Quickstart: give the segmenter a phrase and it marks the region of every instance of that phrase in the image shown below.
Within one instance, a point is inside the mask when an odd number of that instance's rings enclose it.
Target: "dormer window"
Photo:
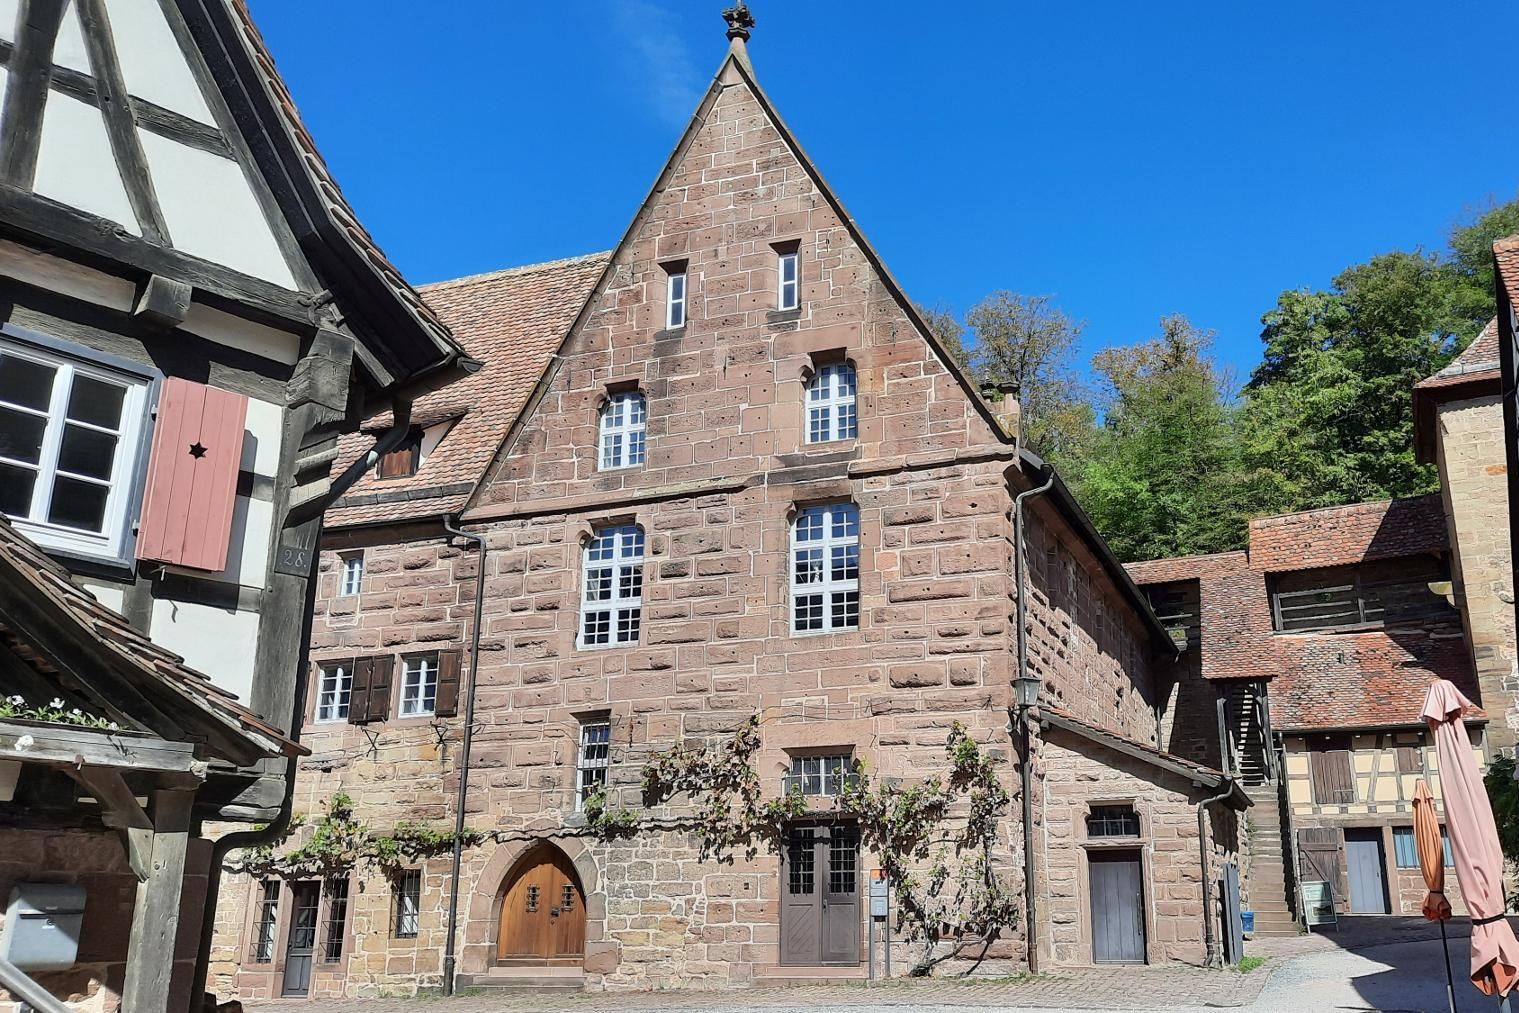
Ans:
[[[666,318],[665,325],[667,329],[676,329],[685,326],[686,320],[687,292],[687,275],[684,263],[667,265]]]
[[[639,391],[623,391],[610,396],[601,413],[599,428],[599,458],[601,471],[632,467],[643,464],[645,459],[647,410],[645,396]]]
[[[777,308],[782,311],[793,310],[799,308],[799,253],[794,250],[780,252],[778,256],[778,285]]]
[[[377,477],[383,480],[409,477],[415,475],[420,464],[423,433],[421,427],[412,427],[407,435],[399,445],[381,457],[377,469]]]

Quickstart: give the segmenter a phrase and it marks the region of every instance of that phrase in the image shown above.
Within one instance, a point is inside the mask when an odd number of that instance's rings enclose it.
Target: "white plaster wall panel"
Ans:
[[[105,0],[113,38],[128,93],[204,123],[214,125],[215,120],[188,64],[188,60],[167,22],[159,0]]]
[[[296,364],[300,355],[300,339],[297,335],[250,321],[199,303],[192,303],[180,328],[212,341],[288,365]]]
[[[14,42],[17,36],[17,29],[19,14],[20,0],[0,0],[0,39],[7,41]]]
[[[93,76],[93,70],[90,63],[79,16],[77,3],[70,2],[63,16],[55,43],[53,62],[58,65]]]
[[[82,579],[77,582],[93,595],[100,603],[118,613],[123,611],[125,590],[124,585],[86,579]]]
[[[49,91],[40,139],[34,191],[38,194],[117,223],[134,235],[142,235],[119,174],[100,111],[92,106],[56,91]]]
[[[245,423],[245,440],[239,466],[240,470],[267,477],[274,477],[278,470],[280,448],[283,434],[283,407],[277,404],[250,398],[248,404]]]
[[[245,704],[251,699],[259,616],[254,612],[232,610],[167,599],[155,599],[153,609],[150,634],[153,642],[183,657],[189,666],[209,676],[215,685],[235,694]]]
[[[0,275],[37,287],[59,292],[87,302],[122,311],[131,311],[135,301],[135,286],[125,279],[94,270],[11,242],[0,241]]]
[[[238,162],[138,129],[139,136],[174,248],[293,290],[297,286],[270,227]]]

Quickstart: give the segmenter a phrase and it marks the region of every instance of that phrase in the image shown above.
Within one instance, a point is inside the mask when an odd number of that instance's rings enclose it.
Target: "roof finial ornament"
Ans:
[[[747,5],[743,0],[739,0],[735,5],[726,9],[722,13],[728,27],[726,35],[729,40],[742,40],[747,41],[751,35],[751,29],[755,26],[755,21]]]

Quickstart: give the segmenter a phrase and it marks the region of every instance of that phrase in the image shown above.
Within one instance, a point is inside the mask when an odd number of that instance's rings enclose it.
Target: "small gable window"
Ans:
[[[796,250],[786,251],[778,255],[778,309],[784,311],[799,308],[799,255]]]
[[[806,393],[807,421],[806,439],[808,443],[822,443],[856,438],[857,434],[856,376],[855,368],[848,363],[831,363],[820,367],[807,384]]]
[[[644,463],[646,439],[646,401],[642,392],[626,391],[611,396],[602,410],[600,419],[599,458],[601,471],[638,466]]]
[[[1087,836],[1093,839],[1135,837],[1140,836],[1140,823],[1137,813],[1131,804],[1092,805],[1086,818]]]
[[[666,328],[673,329],[683,327],[686,322],[687,290],[687,276],[684,264],[668,266],[666,301]]]
[[[409,477],[416,474],[421,463],[423,435],[422,427],[413,427],[399,445],[382,456],[378,464],[377,475],[378,479],[395,479]]]
[[[644,532],[636,524],[597,529],[583,552],[583,606],[579,647],[590,647],[637,643],[640,635],[644,552]]]
[[[792,630],[797,633],[853,629],[859,626],[859,511],[851,502],[806,507],[797,515],[792,528],[792,579],[791,594]]]

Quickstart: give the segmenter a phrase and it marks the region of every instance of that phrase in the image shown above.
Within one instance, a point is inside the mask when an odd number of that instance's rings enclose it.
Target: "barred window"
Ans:
[[[610,722],[607,718],[582,722],[578,762],[577,787],[577,809],[583,807],[585,800],[606,787],[608,777],[610,741]]]
[[[1132,805],[1093,805],[1086,818],[1087,834],[1090,838],[1136,837],[1140,835],[1140,820]]]
[[[612,395],[602,410],[600,418],[599,457],[601,470],[610,470],[637,466],[645,461],[647,411],[645,395],[636,391],[627,391]]]
[[[327,909],[323,955],[324,961],[329,963],[339,961],[343,955],[344,933],[347,913],[349,884],[348,880],[335,878],[326,881]]]
[[[252,956],[252,960],[257,963],[268,963],[273,961],[277,935],[279,901],[281,884],[278,880],[268,880],[260,883],[260,890]]]
[[[398,938],[416,938],[418,934],[421,880],[421,871],[417,869],[407,869],[399,873],[393,885],[394,905],[393,937]]]
[[[790,774],[783,779],[783,790],[787,795],[794,792],[806,795],[818,795],[833,796],[841,794],[844,788],[856,778],[853,757],[849,754],[792,756]]]
[[[855,629],[859,624],[859,512],[854,504],[840,503],[805,508],[797,516],[792,529],[792,578],[791,597],[792,629],[794,633]]]
[[[640,635],[644,550],[644,533],[636,524],[597,529],[583,552],[583,607],[579,647],[637,643]]]
[[[857,434],[856,373],[854,367],[847,363],[832,363],[819,369],[808,383],[806,388],[807,418],[806,443],[821,443],[855,438]]]

